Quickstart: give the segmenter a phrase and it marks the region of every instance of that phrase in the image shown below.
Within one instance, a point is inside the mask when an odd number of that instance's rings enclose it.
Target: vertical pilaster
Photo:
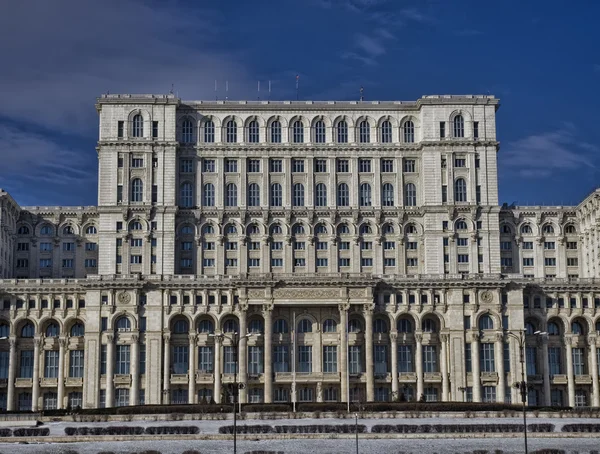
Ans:
[[[272,348],[272,334],[273,326],[272,315],[273,305],[266,305],[263,307],[264,327],[264,385],[264,403],[272,403],[273,388]]]
[[[481,402],[481,388],[480,373],[479,350],[479,333],[472,333],[471,351],[472,373],[472,393],[474,402]]]
[[[367,402],[374,402],[374,380],[373,337],[373,304],[367,304],[364,309],[365,327],[366,370],[366,398]]]
[[[106,373],[106,382],[105,405],[108,408],[114,406],[114,364],[115,360],[114,337],[113,333],[106,336],[107,344]]]
[[[543,372],[543,379],[544,401],[544,405],[549,406],[551,405],[551,393],[549,363],[548,339],[547,335],[540,335],[539,338],[542,344],[542,358],[543,364],[542,368]]]
[[[170,335],[163,335],[163,346],[164,350],[163,355],[164,355],[163,362],[163,404],[169,404],[170,400],[170,342]]]
[[[198,356],[196,345],[196,334],[189,334],[189,357],[188,362],[189,366],[188,375],[188,403],[193,404],[196,400],[196,373],[197,367],[196,363]]]
[[[340,364],[341,386],[341,392],[340,401],[344,402],[348,402],[348,376],[347,372],[348,346],[348,340],[347,325],[349,304],[339,304],[340,318]]]
[[[214,340],[214,385],[213,398],[216,403],[221,403],[221,357],[222,337],[215,337]]]
[[[34,359],[33,368],[32,391],[32,411],[36,412],[39,408],[40,386],[40,353],[41,339],[38,335],[34,339]]]
[[[572,345],[573,337],[569,335],[564,337],[564,341],[566,348],[567,377],[568,383],[568,398],[569,406],[574,407],[575,405],[575,386],[573,366]]]
[[[239,343],[239,383],[242,383],[244,386],[239,392],[240,403],[247,403],[247,340],[246,336],[247,330],[247,311],[245,306],[244,308],[240,308],[239,325],[239,334],[240,338]]]
[[[57,395],[58,399],[58,409],[62,409],[65,408],[64,402],[65,386],[65,352],[67,351],[66,347],[68,342],[66,338],[59,338],[59,352],[58,389]]]
[[[597,350],[596,341],[596,336],[588,336],[588,343],[590,348],[591,362],[592,388],[592,405],[596,407],[600,406],[600,392],[598,370]]]
[[[7,402],[7,411],[15,411],[15,389],[16,367],[16,338],[12,337],[9,340],[9,364],[8,379]]]
[[[497,402],[504,403],[505,399],[506,381],[504,366],[503,354],[504,342],[504,336],[502,332],[496,333],[495,350],[495,363],[496,369],[498,376],[498,383],[496,395],[497,397]]]
[[[424,387],[423,364],[423,337],[422,333],[415,334],[416,345],[415,364],[417,387],[415,399],[418,401],[424,393]]]
[[[398,348],[397,341],[398,335],[396,331],[392,331],[390,334],[391,350],[391,367],[392,383],[391,381],[393,399],[399,400],[399,396],[398,367]]]
[[[136,335],[132,335],[131,340],[132,340],[131,349],[131,384],[130,401],[130,405],[134,406],[139,404],[139,389],[140,385],[139,368],[139,337]]]
[[[442,378],[442,401],[448,401],[449,397],[449,378],[447,358],[447,346],[449,335],[447,334],[440,334],[441,350],[441,356],[440,360],[441,364],[440,370]]]

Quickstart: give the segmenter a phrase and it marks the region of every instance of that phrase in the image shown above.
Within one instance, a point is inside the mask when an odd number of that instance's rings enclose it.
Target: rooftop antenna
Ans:
[[[172,82],[171,87],[170,94],[172,95],[174,92],[174,85]]]
[[[226,81],[226,94],[225,99],[227,102],[228,98],[228,81]]]
[[[261,101],[260,100],[260,79],[258,82],[257,94],[258,92],[257,100]]]
[[[360,102],[363,102],[364,100],[364,89],[362,85],[360,88]]]
[[[268,83],[268,99],[270,102],[271,88],[271,80],[269,80]]]
[[[300,77],[297,73],[296,78],[296,101],[298,101],[299,97],[299,79]]]

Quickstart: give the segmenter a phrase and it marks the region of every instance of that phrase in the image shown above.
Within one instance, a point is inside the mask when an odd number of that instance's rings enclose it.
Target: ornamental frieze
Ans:
[[[340,298],[340,291],[337,289],[299,289],[285,288],[283,289],[275,289],[273,293],[274,298],[289,299],[315,299]]]

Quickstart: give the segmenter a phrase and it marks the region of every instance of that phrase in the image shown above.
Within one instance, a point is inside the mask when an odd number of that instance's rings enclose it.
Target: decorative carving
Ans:
[[[112,334],[107,334],[109,335],[106,335],[107,342],[110,343],[114,342],[114,337],[116,337]]]
[[[262,309],[263,313],[271,312],[274,310],[274,306],[273,302],[269,302],[271,303],[264,304],[262,305]]]
[[[361,288],[352,288],[348,290],[348,296],[351,298],[356,298],[365,297],[365,290]]]
[[[195,344],[196,342],[197,337],[196,334],[189,334],[189,340],[190,344]]]
[[[372,315],[375,308],[375,304],[373,303],[368,303],[363,305],[363,312],[367,315]]]
[[[439,337],[442,342],[443,343],[447,343],[448,339],[449,339],[449,335],[445,333],[441,334],[440,333]]]
[[[139,336],[136,334],[132,334],[130,338],[133,344],[137,343],[139,339]]]
[[[479,342],[480,340],[480,334],[477,330],[476,332],[471,332],[471,336],[472,342]]]
[[[121,292],[120,294],[119,292],[118,299],[119,303],[124,304],[128,304],[131,300],[131,295],[127,292]]]
[[[247,292],[247,297],[250,298],[264,298],[265,294],[264,289],[248,289]]]
[[[482,292],[480,296],[482,302],[488,304],[492,302],[493,300],[493,295],[490,291],[486,290]]]
[[[338,307],[340,312],[347,311],[349,311],[350,307],[350,304],[348,303],[341,303],[343,304],[339,304]]]
[[[273,293],[274,298],[301,299],[317,299],[336,298],[340,297],[338,289],[304,289],[286,288],[281,289],[275,289]]]
[[[422,343],[423,339],[423,335],[422,333],[418,333],[414,335],[415,340],[419,343]]]
[[[163,338],[164,343],[168,345],[170,342],[170,334],[165,334],[164,333]]]
[[[390,335],[390,340],[395,343],[396,342],[398,337],[398,333],[394,331],[392,332],[390,332],[389,337]]]
[[[500,332],[499,332],[495,334],[496,341],[499,342],[503,342],[504,340],[504,334]]]

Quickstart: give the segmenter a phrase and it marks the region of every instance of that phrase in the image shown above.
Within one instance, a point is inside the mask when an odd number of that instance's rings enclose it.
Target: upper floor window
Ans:
[[[270,201],[270,206],[277,207],[282,206],[282,188],[281,184],[277,183],[275,183],[271,185]]]
[[[370,141],[370,125],[368,121],[364,120],[360,122],[359,127],[359,142],[362,143],[369,143]]]
[[[296,120],[293,124],[293,131],[292,142],[295,143],[303,143],[304,141],[304,127],[303,123],[299,120]]]
[[[143,118],[141,114],[137,114],[133,117],[132,128],[132,133],[133,137],[143,137]]]
[[[248,185],[248,206],[257,207],[255,206],[260,206],[260,190],[259,185],[255,183],[252,183]]]
[[[181,185],[180,192],[180,203],[181,207],[187,208],[191,208],[194,204],[193,203],[193,187],[191,183],[187,182]]]
[[[232,120],[229,120],[226,125],[226,142],[229,143],[233,143],[237,142],[237,125],[236,121]]]
[[[389,183],[385,183],[382,187],[382,192],[381,196],[382,200],[382,206],[394,206],[394,190],[393,185]]]
[[[337,324],[335,320],[331,319],[326,319],[323,323],[323,332],[326,333],[332,333],[337,332]]]
[[[486,314],[482,316],[481,317],[479,321],[479,329],[482,330],[490,330],[494,329],[494,325],[492,317]]]
[[[35,329],[33,324],[30,322],[28,322],[22,327],[21,332],[21,337],[26,338],[33,338],[35,333]]]
[[[303,319],[298,322],[298,332],[301,333],[307,333],[312,332],[312,322],[307,319]]]
[[[454,118],[453,123],[453,130],[454,134],[453,136],[457,138],[461,138],[464,137],[464,120],[462,116],[463,115],[458,115]]]
[[[371,171],[371,160],[369,159],[359,159],[359,172],[364,173],[370,173]]]
[[[304,205],[304,186],[300,183],[296,183],[293,187],[293,196],[292,205],[298,207],[303,207]]]
[[[386,120],[381,125],[381,142],[384,143],[391,143],[392,141],[392,125],[390,121]]]
[[[249,123],[248,128],[248,142],[253,143],[258,143],[260,138],[259,130],[259,126],[258,121],[254,120]]]
[[[63,235],[74,235],[74,230],[72,226],[65,226],[63,229]]]
[[[350,197],[348,184],[344,183],[340,183],[338,186],[337,195],[337,205],[342,207],[349,206],[349,197]]]
[[[547,224],[543,226],[543,233],[546,234],[554,234],[554,229],[552,225],[548,224]]]
[[[314,132],[314,137],[315,143],[325,143],[326,141],[326,131],[325,124],[323,120],[320,120],[315,123]]]
[[[407,143],[412,143],[415,141],[414,134],[414,124],[413,122],[409,120],[404,123],[404,142]]]
[[[281,143],[282,139],[281,124],[278,120],[276,120],[271,123],[271,142],[274,143]]]
[[[456,231],[466,231],[468,228],[467,224],[463,219],[456,221],[455,228]]]
[[[131,331],[131,321],[126,317],[122,317],[117,320],[116,325],[116,330],[120,332]]]
[[[132,221],[130,224],[129,229],[130,231],[143,230],[143,227],[141,222],[139,221]]]
[[[455,182],[455,194],[454,194],[456,203],[457,202],[466,202],[467,200],[467,186],[465,180],[462,178],[458,178]]]
[[[288,325],[286,320],[284,319],[277,319],[274,323],[273,332],[277,334],[283,333],[287,333],[288,331]]]
[[[208,183],[204,185],[203,192],[203,206],[208,206],[206,207],[214,206],[215,204],[215,189],[213,184],[212,183]]]
[[[521,234],[532,234],[532,230],[530,225],[526,224],[521,227]]]
[[[182,142],[187,144],[193,142],[193,125],[191,120],[189,119],[185,119],[182,124]]]
[[[95,226],[88,226],[86,229],[86,234],[90,235],[97,234],[97,230]]]
[[[81,322],[76,322],[71,328],[71,333],[70,331],[71,336],[76,337],[80,337],[84,336],[85,330],[84,326]]]
[[[565,234],[574,234],[576,233],[576,229],[574,225],[570,224],[565,227]]]
[[[130,200],[133,202],[142,202],[143,200],[143,183],[141,179],[137,178],[136,178],[132,180],[131,187],[131,195]]]
[[[340,143],[347,143],[348,141],[348,126],[346,121],[342,120],[338,123],[337,128],[337,142]]]
[[[20,226],[18,230],[18,234],[21,235],[29,235],[30,233],[30,231],[28,227],[26,226]]]
[[[230,183],[226,185],[225,206],[229,207],[233,207],[237,206],[237,187],[234,183]]]
[[[47,326],[46,330],[46,334],[45,332],[46,337],[58,337],[59,335],[59,328],[57,324],[55,323],[51,323]]]
[[[45,225],[41,228],[40,233],[40,234],[45,236],[49,236],[53,234],[53,229],[52,227],[48,225]]]
[[[204,123],[204,142],[207,143],[213,143],[215,140],[215,128],[213,120],[209,120]]]
[[[327,188],[325,184],[321,183],[320,183],[316,185],[315,190],[315,206],[319,206],[322,207],[327,206]]]
[[[408,206],[416,206],[417,204],[417,197],[416,188],[415,184],[411,183],[407,183],[405,186],[405,205]]]
[[[360,206],[371,206],[371,186],[367,183],[362,183],[360,187],[360,195],[359,193]]]

